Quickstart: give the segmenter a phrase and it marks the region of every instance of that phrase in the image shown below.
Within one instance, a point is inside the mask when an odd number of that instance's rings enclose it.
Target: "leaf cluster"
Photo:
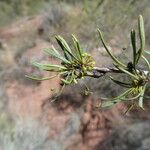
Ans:
[[[78,40],[77,39],[73,34],[72,36],[72,40],[74,48],[70,48],[69,44],[60,36],[56,36],[56,40],[61,49],[63,53],[63,55],[57,50],[53,47],[50,49],[44,49],[45,52],[51,56],[61,61],[61,64],[59,65],[55,65],[47,63],[41,63],[34,61],[32,63],[33,66],[38,67],[38,68],[43,70],[57,73],[56,77],[57,76],[60,76],[61,80],[61,85],[67,85],[73,83],[77,83],[79,79],[86,77],[84,76],[89,76],[89,72],[92,70],[95,65],[95,61],[93,59],[90,54],[86,53],[81,47]],[[52,78],[56,76],[40,78],[28,76],[26,76],[32,79],[39,80],[47,80]]]
[[[144,24],[143,17],[140,15],[138,19],[138,29],[140,42],[140,46],[139,48],[137,47],[136,32],[135,30],[131,30],[131,40],[133,56],[132,61],[125,64],[119,60],[114,56],[109,48],[106,44],[103,38],[103,36],[100,30],[98,30],[100,39],[101,39],[103,45],[109,55],[113,61],[114,67],[119,71],[125,74],[129,77],[130,81],[131,82],[126,83],[126,82],[115,79],[111,76],[109,76],[112,81],[117,84],[123,87],[127,88],[127,90],[118,96],[110,100],[102,99],[104,100],[101,106],[102,107],[108,107],[112,106],[117,103],[123,101],[133,100],[133,104],[130,106],[132,107],[136,105],[137,105],[141,108],[144,109],[143,104],[144,97],[145,95],[145,91],[150,82],[150,64],[146,57],[145,58],[144,53],[150,54],[150,52],[149,51],[145,51],[145,37]],[[146,62],[147,66],[146,71],[144,71],[138,67],[140,59],[142,59]]]
[[[113,54],[109,47],[104,40],[102,33],[98,28],[99,37],[105,49],[110,57],[113,61],[114,68],[115,72],[121,73],[126,75],[130,79],[129,82],[120,81],[109,75],[110,80],[127,89],[123,93],[116,97],[111,99],[107,99],[103,98],[102,99],[101,107],[109,107],[114,105],[119,102],[124,101],[129,101],[129,100],[133,102],[129,109],[136,105],[143,109],[144,109],[143,102],[145,97],[145,93],[146,89],[150,87],[150,63],[144,54],[150,55],[150,51],[145,51],[145,37],[144,24],[143,17],[140,15],[138,19],[138,35],[140,43],[137,47],[137,36],[135,30],[131,30],[130,36],[132,48],[132,52],[133,56],[131,61],[126,64],[120,60],[115,56]],[[61,49],[62,53],[61,53],[53,47],[50,49],[44,49],[45,52],[51,56],[56,58],[60,61],[60,65],[56,65],[47,63],[41,63],[34,61],[32,62],[33,66],[46,71],[55,72],[56,74],[55,76],[49,77],[40,78],[28,76],[27,77],[31,79],[38,80],[47,80],[52,78],[56,76],[60,76],[61,81],[61,85],[63,86],[74,83],[78,83],[78,80],[84,78],[88,76],[97,78],[93,74],[95,68],[95,62],[90,54],[84,51],[76,37],[72,35],[73,48],[71,48],[67,42],[60,36],[56,36],[56,40]],[[145,70],[139,68],[140,60],[143,59],[147,65]],[[102,76],[97,76],[100,77]]]

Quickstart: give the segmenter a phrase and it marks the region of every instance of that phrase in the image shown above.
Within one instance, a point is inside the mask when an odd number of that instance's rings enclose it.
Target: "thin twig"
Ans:
[[[93,71],[87,74],[87,76],[95,78],[98,78],[103,76],[108,73],[124,73],[122,71],[116,68],[110,67],[112,68],[107,67],[103,67],[99,68],[100,67],[94,67]],[[141,72],[142,71],[146,76],[148,72],[149,71],[143,70],[137,70],[137,72]]]

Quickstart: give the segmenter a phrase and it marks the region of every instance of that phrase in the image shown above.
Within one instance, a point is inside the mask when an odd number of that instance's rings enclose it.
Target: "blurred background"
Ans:
[[[30,63],[33,58],[39,61],[48,61],[52,63],[58,63],[56,60],[44,54],[42,48],[49,48],[53,45],[57,47],[55,39],[55,35],[61,35],[71,44],[71,34],[75,34],[81,43],[82,47],[92,55],[96,62],[96,66],[112,66],[111,61],[107,55],[98,37],[97,28],[100,28],[103,32],[106,40],[112,49],[114,54],[128,62],[131,58],[130,31],[133,28],[137,29],[137,19],[139,14],[142,14],[144,18],[146,37],[146,48],[150,49],[150,18],[150,0],[55,0],[0,0],[0,150],[79,150],[77,149],[86,150],[150,150],[150,138],[149,105],[147,101],[145,112],[135,108],[126,115],[123,115],[129,104],[118,104],[108,110],[95,109],[95,107],[100,101],[100,97],[105,96],[109,97],[116,96],[122,89],[116,85],[112,84],[105,77],[93,80],[88,78],[76,85],[66,86],[58,100],[53,103],[50,102],[53,96],[60,88],[59,79],[55,78],[49,81],[45,81],[39,82],[30,80],[24,77],[26,74],[31,75],[44,76],[50,74],[32,67]],[[85,94],[85,89],[84,84],[87,84],[92,94]]]

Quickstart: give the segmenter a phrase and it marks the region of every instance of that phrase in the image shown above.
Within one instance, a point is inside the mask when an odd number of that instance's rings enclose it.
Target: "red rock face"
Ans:
[[[34,81],[36,85],[28,84],[26,84],[22,82],[21,83],[17,80],[12,80],[12,82],[7,83],[7,87],[6,90],[9,100],[9,108],[11,112],[15,113],[20,116],[26,117],[30,116],[31,117],[39,117],[41,113],[41,105],[43,104],[44,100],[49,98],[52,94],[51,89],[53,88],[57,90],[59,89],[59,80],[58,78],[54,78],[53,80],[40,82]],[[27,75],[38,74],[38,69],[31,66],[30,61],[34,58],[39,59],[40,62],[41,58],[43,60],[45,56],[43,52],[42,51],[43,48],[48,47],[49,47],[49,43],[45,42],[41,40],[37,40],[35,45],[34,47],[27,50],[25,52],[20,59],[19,64],[21,68],[22,65],[22,70],[24,74],[24,75],[21,77],[25,79],[25,82],[30,82],[30,80],[25,77],[26,73]],[[43,76],[48,76],[53,75],[46,72],[42,73]],[[50,59],[48,60],[48,57],[44,59],[46,59],[51,62],[51,63],[55,63],[57,62],[52,59]],[[23,65],[26,64],[27,62],[27,65]]]
[[[0,31],[0,38],[7,39],[5,40],[9,41],[16,37],[22,36],[22,34],[29,31],[32,32],[34,31],[35,33],[39,30],[37,29],[40,29],[43,23],[43,19],[42,16],[36,16],[34,17],[30,17],[30,18],[28,17],[12,24],[9,26],[4,27],[6,28],[1,28]]]

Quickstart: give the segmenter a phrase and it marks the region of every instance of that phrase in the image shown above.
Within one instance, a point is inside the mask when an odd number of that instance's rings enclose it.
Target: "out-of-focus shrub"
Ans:
[[[9,130],[9,132],[2,132],[4,131],[3,129],[0,133],[0,150],[38,150],[64,150],[63,146],[53,140],[48,140],[48,128],[38,123],[37,121],[33,120],[18,120],[15,125],[13,129]]]

